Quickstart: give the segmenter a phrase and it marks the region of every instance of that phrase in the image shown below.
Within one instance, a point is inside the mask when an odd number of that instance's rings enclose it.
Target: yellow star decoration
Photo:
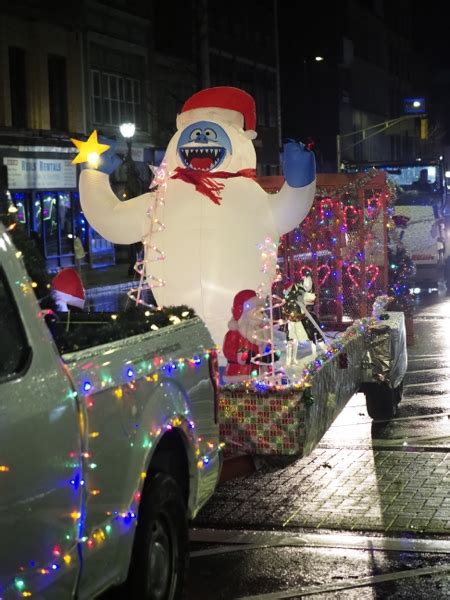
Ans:
[[[76,164],[80,163],[89,162],[91,166],[97,167],[99,156],[110,148],[110,145],[98,143],[97,132],[95,129],[91,134],[87,141],[78,140],[71,138],[71,142],[78,148],[79,152],[76,157],[72,160],[72,164]]]

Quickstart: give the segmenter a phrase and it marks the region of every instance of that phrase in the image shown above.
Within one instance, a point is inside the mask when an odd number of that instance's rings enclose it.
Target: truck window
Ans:
[[[13,377],[18,375],[26,368],[31,354],[31,350],[28,344],[14,299],[11,291],[8,285],[4,272],[0,268],[0,329],[1,333],[0,346],[0,379]]]

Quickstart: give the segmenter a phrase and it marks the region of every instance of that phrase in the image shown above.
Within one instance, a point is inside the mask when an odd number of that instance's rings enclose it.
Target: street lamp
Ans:
[[[126,197],[129,198],[139,195],[141,192],[141,185],[139,173],[132,157],[132,139],[136,130],[135,124],[131,122],[125,122],[120,125],[119,129],[127,144],[127,153],[125,158],[126,176]]]
[[[121,135],[125,138],[127,145],[127,162],[132,160],[131,150],[132,146],[132,139],[135,133],[135,124],[131,122],[126,122],[121,124],[119,128]]]
[[[139,172],[132,157],[132,139],[135,133],[136,128],[134,123],[126,122],[119,126],[121,135],[123,136],[126,141],[127,147],[127,153],[125,158],[126,178],[126,190],[125,195],[126,199],[133,198],[141,194],[142,188],[142,184]],[[129,245],[129,261],[128,276],[135,274],[135,264],[138,258],[139,252],[142,252],[142,246],[140,242],[137,242]]]

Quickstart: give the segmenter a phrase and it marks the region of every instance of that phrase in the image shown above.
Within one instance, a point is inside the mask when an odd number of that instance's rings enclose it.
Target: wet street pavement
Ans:
[[[436,295],[424,299],[415,314],[415,345],[409,348],[409,366],[398,414],[391,422],[373,422],[367,415],[364,396],[360,394],[354,396],[314,451],[308,456],[283,465],[262,459],[257,462],[257,470],[251,475],[222,484],[194,523],[188,589],[188,600],[274,600],[280,598],[387,598],[442,599],[450,597],[450,298]]]

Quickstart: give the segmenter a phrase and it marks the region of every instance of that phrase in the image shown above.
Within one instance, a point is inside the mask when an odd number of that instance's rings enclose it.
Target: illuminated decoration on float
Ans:
[[[319,176],[316,198],[312,208],[300,227],[283,237],[280,249],[280,265],[285,277],[294,282],[301,280],[306,273],[311,273],[317,298],[315,310],[322,322],[329,322],[331,328],[344,326],[354,320],[369,315],[375,297],[387,291],[389,279],[388,240],[395,241],[393,234],[395,227],[392,217],[395,192],[383,173],[374,170],[365,175],[333,175]]]
[[[284,371],[277,363],[280,358],[280,349],[285,350],[286,343],[285,336],[279,329],[286,322],[281,318],[275,319],[274,311],[281,309],[285,301],[273,292],[273,286],[282,279],[277,267],[277,260],[278,244],[274,243],[270,238],[266,238],[260,246],[262,262],[261,270],[266,280],[261,283],[257,291],[259,297],[265,301],[263,312],[263,326],[256,335],[262,351],[256,356],[252,358],[252,363],[259,367],[260,373],[259,382],[271,385],[283,385],[287,383]]]
[[[80,164],[86,162],[93,168],[97,168],[101,154],[109,150],[110,146],[106,144],[99,143],[96,130],[94,130],[86,141],[77,140],[73,138],[71,138],[72,143],[76,146],[79,151],[75,158],[72,161],[73,164]]]

